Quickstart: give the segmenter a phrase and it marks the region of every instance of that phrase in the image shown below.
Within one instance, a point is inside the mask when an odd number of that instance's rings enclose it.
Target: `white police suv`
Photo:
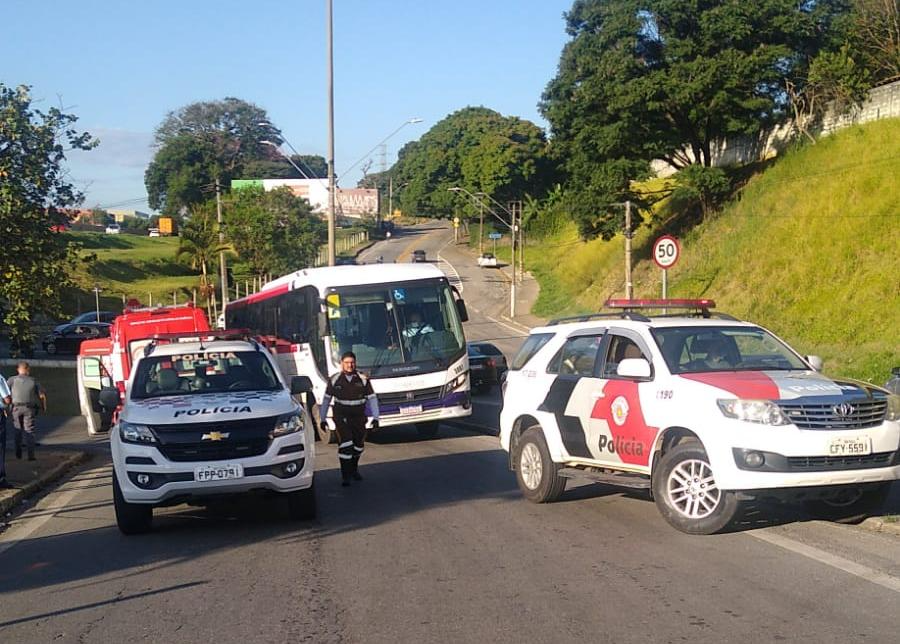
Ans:
[[[183,337],[151,342],[135,365],[126,387],[124,404],[110,438],[114,468],[114,503],[118,526],[126,534],[144,532],[151,528],[153,507],[200,501],[216,495],[264,491],[285,494],[291,518],[311,518],[315,515],[314,474],[314,428],[306,411],[291,396],[312,390],[307,377],[296,377],[287,384],[267,349],[251,339],[232,339],[210,332],[209,340],[198,338],[195,331],[192,338]],[[101,391],[101,403],[108,408],[119,404],[119,394],[114,388]]]
[[[568,478],[583,478],[650,491],[663,517],[675,528],[693,534],[715,533],[734,521],[742,501],[766,497],[802,501],[829,518],[848,519],[876,511],[886,498],[892,481],[900,478],[900,397],[874,385],[822,376],[820,358],[800,355],[763,327],[709,311],[715,304],[709,300],[625,300],[606,303],[619,311],[557,321],[533,330],[513,362],[505,383],[499,437],[524,496],[537,503],[553,501],[563,492]],[[665,306],[665,315],[649,315],[649,310]],[[677,306],[688,311],[672,315]]]

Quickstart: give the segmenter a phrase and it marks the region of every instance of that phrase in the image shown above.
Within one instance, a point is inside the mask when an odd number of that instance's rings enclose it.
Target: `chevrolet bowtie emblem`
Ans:
[[[206,441],[206,440],[215,441],[220,441],[226,439],[230,436],[230,432],[224,432],[214,431],[209,433],[202,435],[201,440]]]

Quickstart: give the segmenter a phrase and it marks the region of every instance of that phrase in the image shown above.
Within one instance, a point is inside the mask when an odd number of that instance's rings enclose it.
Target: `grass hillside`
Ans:
[[[675,233],[683,242],[680,263],[669,271],[669,297],[713,297],[721,310],[767,326],[802,352],[823,355],[827,372],[884,383],[892,367],[900,363],[900,118],[850,128],[783,156],[747,184],[736,199],[719,214],[685,232],[659,221],[635,234],[635,297],[659,297],[662,274],[649,258],[652,241],[661,233]],[[550,316],[598,309],[607,297],[624,295],[623,239],[582,243],[569,225],[560,233],[528,246],[526,261],[542,285],[535,313]]]
[[[100,233],[67,233],[84,246],[83,256],[94,255],[97,260],[82,267],[74,277],[79,289],[70,295],[65,304],[66,309],[73,311],[93,308],[93,294],[91,290],[96,283],[102,289],[101,304],[112,311],[121,308],[123,295],[147,303],[151,295],[154,303],[161,302],[171,303],[174,290],[180,302],[184,302],[191,297],[191,291],[199,285],[199,276],[186,265],[175,261],[179,241],[177,237],[163,237],[155,238],[133,235],[107,235]]]

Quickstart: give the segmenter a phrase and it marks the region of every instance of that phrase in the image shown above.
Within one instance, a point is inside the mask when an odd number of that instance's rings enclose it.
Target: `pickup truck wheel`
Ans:
[[[660,460],[652,482],[654,500],[664,519],[677,530],[690,534],[712,534],[721,530],[731,523],[740,508],[740,503],[733,492],[721,490],[717,487],[714,474],[705,451],[699,443],[688,443],[679,445],[668,451]]]
[[[529,500],[536,503],[546,503],[556,501],[566,488],[566,479],[558,474],[562,466],[552,461],[542,430],[539,426],[532,426],[525,431],[517,443],[514,461],[516,465],[516,476],[519,487],[525,497]]]
[[[317,511],[314,482],[308,489],[287,493],[288,513],[291,520],[313,520],[316,516]]]
[[[152,527],[152,506],[148,504],[135,504],[126,502],[122,494],[116,475],[114,473],[113,481],[114,506],[118,528],[125,535],[139,534],[149,532]]]
[[[805,505],[808,511],[817,518],[835,522],[848,524],[859,523],[870,516],[879,512],[885,503],[890,493],[891,482],[884,482],[865,487],[847,486],[847,490],[842,490],[832,497],[806,501]]]

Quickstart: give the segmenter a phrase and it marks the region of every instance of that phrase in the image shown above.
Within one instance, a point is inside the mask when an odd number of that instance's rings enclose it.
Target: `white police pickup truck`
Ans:
[[[559,321],[533,330],[508,371],[500,420],[500,441],[524,495],[535,503],[554,501],[564,490],[568,478],[584,478],[605,483],[649,490],[664,518],[678,530],[695,534],[715,533],[734,521],[743,500],[767,497],[806,502],[812,510],[834,519],[851,519],[878,510],[888,494],[891,482],[900,478],[900,397],[878,386],[821,375],[821,359],[801,356],[770,332],[754,324],[710,313],[714,303],[708,300],[625,300],[606,303],[622,311]],[[664,306],[667,314],[654,316],[638,311]],[[689,309],[675,317],[669,312],[678,306]]]
[[[212,496],[257,491],[273,492],[285,495],[291,518],[303,519],[315,516],[314,469],[314,428],[307,412],[291,396],[312,390],[307,377],[295,377],[290,383],[286,382],[267,349],[251,339],[239,339],[210,332],[208,338],[198,338],[196,331],[192,337],[172,337],[150,343],[135,365],[125,391],[124,404],[111,434],[111,448],[114,467],[114,504],[118,526],[125,535],[148,531],[152,526],[153,507],[200,501]],[[101,404],[112,409],[119,403],[119,392],[112,388],[101,391]]]

